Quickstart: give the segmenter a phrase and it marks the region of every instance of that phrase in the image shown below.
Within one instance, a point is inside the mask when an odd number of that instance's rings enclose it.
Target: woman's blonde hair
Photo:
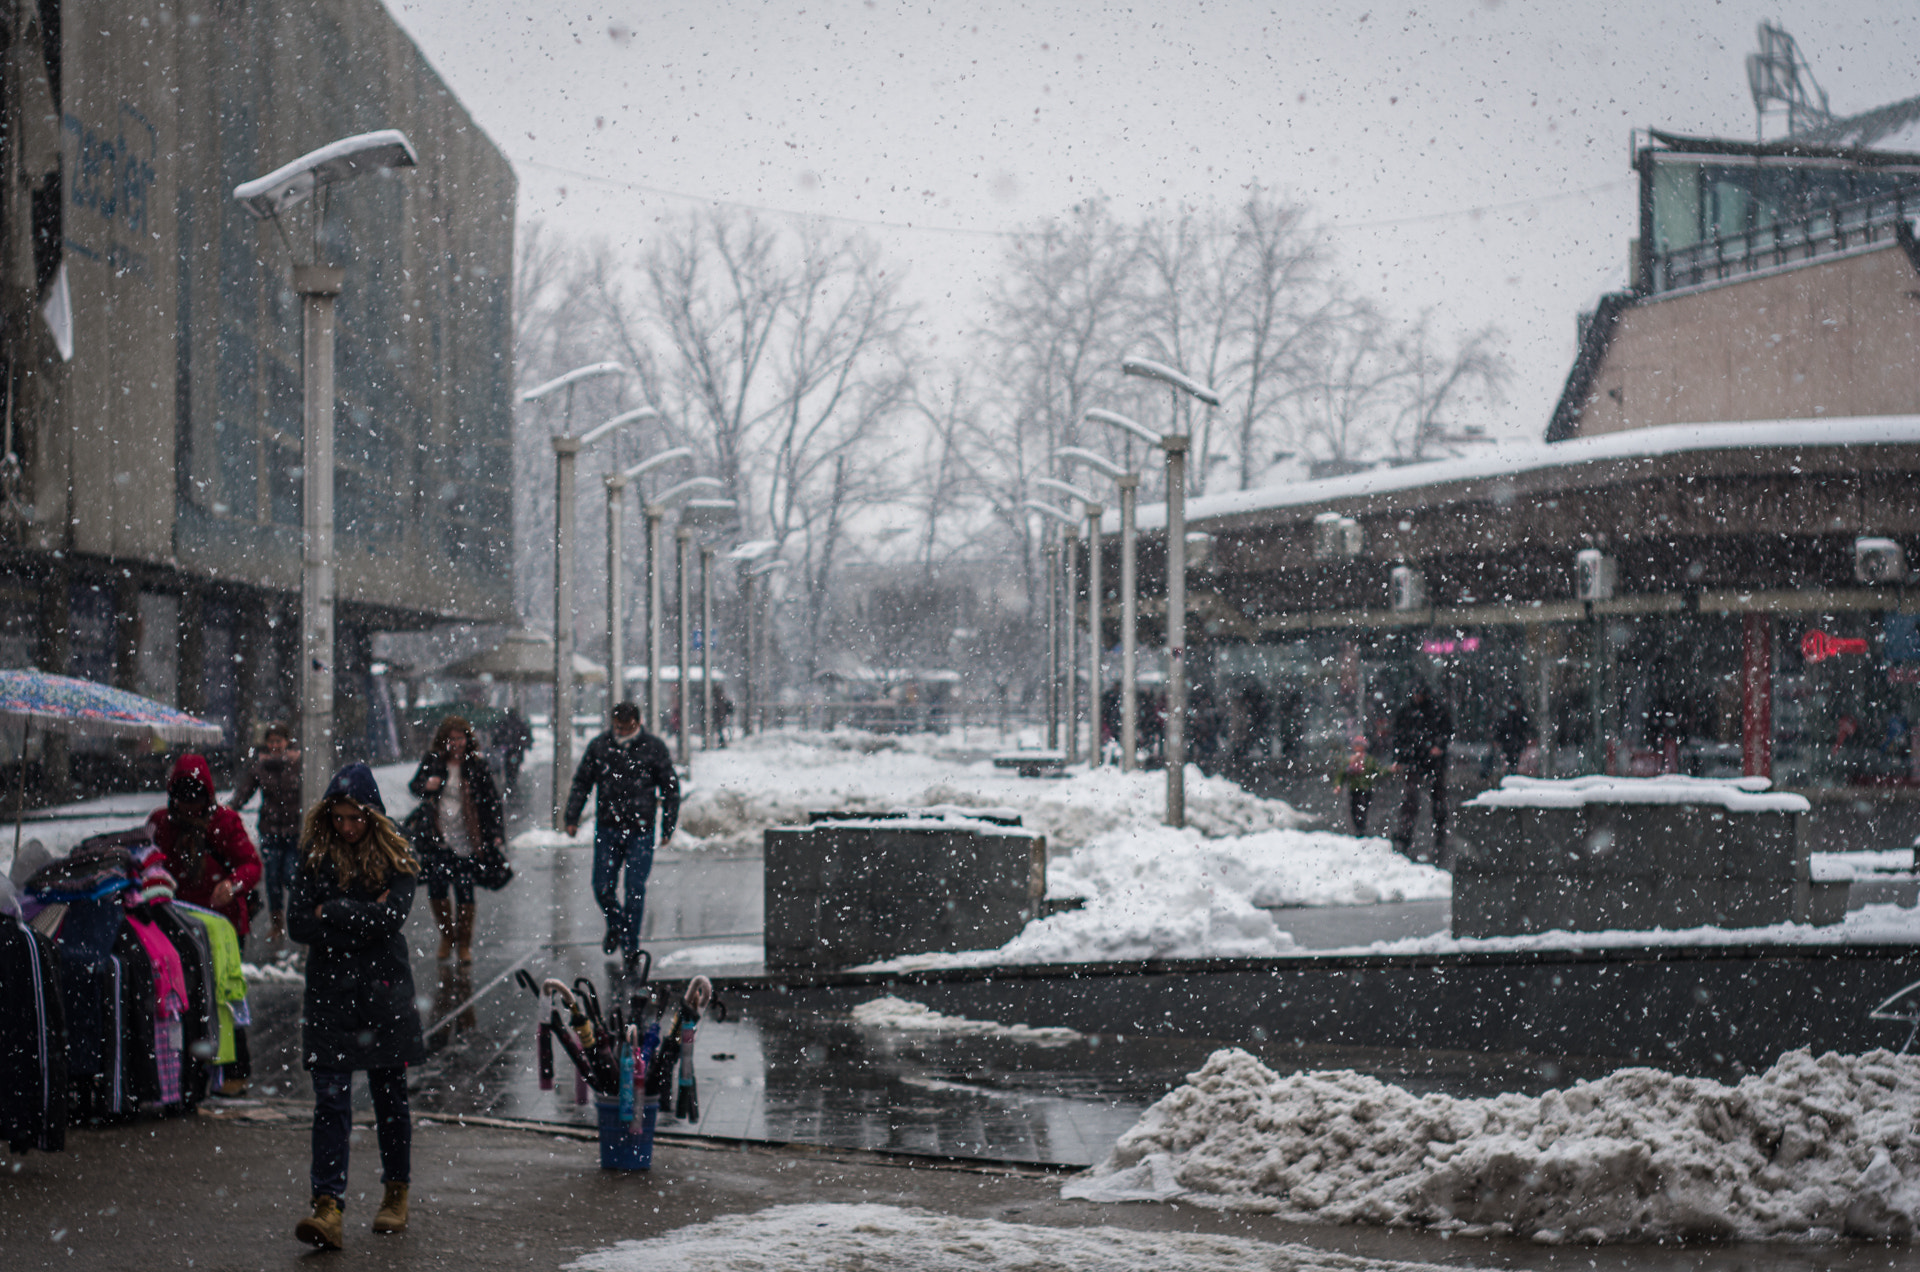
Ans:
[[[303,861],[316,867],[332,864],[341,887],[367,886],[380,887],[394,874],[417,875],[420,869],[407,840],[383,813],[338,793],[316,803],[306,816],[301,844]],[[334,829],[330,811],[338,803],[350,804],[362,811],[368,822],[368,831],[357,846],[340,837]]]

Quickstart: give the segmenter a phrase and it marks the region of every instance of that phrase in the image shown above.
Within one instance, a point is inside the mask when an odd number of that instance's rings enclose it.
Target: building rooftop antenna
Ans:
[[[1785,137],[1832,121],[1827,94],[1814,80],[1811,69],[1793,37],[1778,25],[1765,21],[1758,26],[1759,52],[1748,55],[1746,62],[1750,89],[1756,109],[1756,139],[1765,141],[1769,113],[1785,110]]]

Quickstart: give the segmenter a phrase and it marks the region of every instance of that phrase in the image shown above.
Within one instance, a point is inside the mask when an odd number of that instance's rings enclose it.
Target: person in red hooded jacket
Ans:
[[[263,877],[263,862],[238,813],[215,800],[212,774],[205,758],[197,754],[184,754],[175,762],[169,775],[166,806],[151,813],[146,827],[176,882],[175,899],[218,912],[232,923],[243,944],[249,932],[248,895]],[[245,1027],[235,1026],[235,1063],[224,1067],[224,1078],[214,1093],[230,1098],[247,1094],[250,1081],[250,1055]]]
[[[263,877],[263,862],[239,814],[215,801],[212,775],[207,761],[199,754],[184,754],[174,763],[168,779],[168,804],[150,815],[147,826],[177,884],[176,899],[216,911],[231,921],[243,943],[250,930],[246,898]]]

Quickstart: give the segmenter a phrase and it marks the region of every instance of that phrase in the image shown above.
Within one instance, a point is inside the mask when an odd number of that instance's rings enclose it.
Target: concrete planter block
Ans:
[[[1594,805],[1587,807],[1584,832],[1581,841],[1581,873],[1613,877],[1642,876],[1658,873],[1710,874],[1715,871],[1699,868],[1694,810],[1686,806],[1636,805]]]
[[[998,947],[1040,914],[1045,888],[1045,839],[1019,829],[930,815],[899,820],[820,821],[803,828],[778,828],[765,833],[766,947],[769,968],[844,967],[914,953]]]
[[[1728,815],[1723,832],[1726,841],[1725,877],[1757,880],[1787,878],[1804,879],[1809,877],[1810,855],[1804,843],[1801,825],[1806,815],[1781,812]]]

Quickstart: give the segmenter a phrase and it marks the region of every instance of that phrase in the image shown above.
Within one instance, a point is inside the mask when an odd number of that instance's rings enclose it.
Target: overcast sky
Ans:
[[[1577,313],[1625,281],[1628,241],[1636,231],[1629,144],[1636,127],[1751,139],[1756,124],[1743,70],[1760,19],[1777,19],[1796,37],[1837,113],[1849,113],[1920,93],[1920,10],[1909,0],[1569,3],[1287,4],[1200,0],[1138,5],[989,0],[907,6],[883,0],[586,4],[492,0],[391,0],[390,7],[519,173],[521,217],[638,247],[659,219],[716,201],[865,228],[903,266],[935,332],[960,331],[980,318],[980,289],[998,266],[1006,237],[1098,193],[1126,213],[1155,204],[1232,205],[1255,182],[1309,205],[1351,278],[1405,318],[1435,306],[1460,330],[1498,322],[1517,373],[1506,404],[1485,422],[1497,433],[1539,436],[1569,368]]]

